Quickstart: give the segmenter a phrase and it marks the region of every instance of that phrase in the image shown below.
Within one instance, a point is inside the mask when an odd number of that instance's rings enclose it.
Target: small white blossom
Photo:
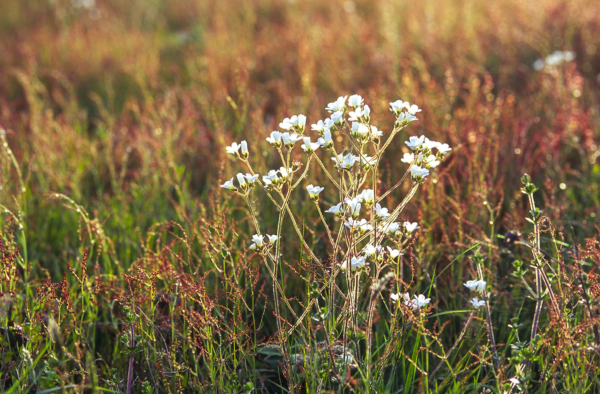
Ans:
[[[373,226],[371,224],[367,223],[365,219],[362,219],[361,223],[363,221],[365,222],[361,224],[360,229],[361,234],[363,234],[365,233],[373,230]]]
[[[231,180],[227,181],[222,185],[220,185],[221,188],[230,189],[228,190],[236,191],[237,189],[233,184],[233,180],[234,178],[232,176]]]
[[[381,254],[382,249],[381,245],[373,246],[372,244],[368,244],[362,251],[366,257],[372,257],[376,255],[377,254]]]
[[[411,114],[405,112],[401,112],[397,118],[396,122],[400,124],[407,124],[418,119],[417,117]]]
[[[332,113],[345,110],[345,104],[347,97],[348,96],[341,96],[334,102],[330,103],[327,105],[326,110],[331,113]]]
[[[408,102],[406,108],[407,108],[407,112],[412,115],[414,115],[419,112],[421,112],[421,108],[420,110],[417,105],[414,104],[410,106],[408,106]]]
[[[348,105],[354,107],[354,108],[362,106],[364,102],[363,98],[359,95],[353,95],[349,97],[348,101]]]
[[[279,173],[281,174],[281,178],[283,182],[285,182],[290,174],[291,174],[291,172],[290,170],[285,168],[286,167],[280,167]]]
[[[396,115],[397,116],[399,116],[401,112],[404,108],[408,108],[409,104],[408,102],[404,102],[401,100],[397,100],[397,101],[388,103],[390,104],[390,111]]]
[[[426,168],[433,168],[437,167],[440,163],[436,156],[432,155],[429,155],[424,161]]]
[[[348,208],[348,213],[353,217],[358,217],[361,207],[361,200],[358,198],[354,198],[352,199],[346,198],[344,202]]]
[[[486,282],[482,280],[471,280],[464,283],[465,288],[466,286],[470,291],[475,291],[481,294],[485,290],[486,286]]]
[[[255,183],[259,176],[258,174],[253,175],[248,173],[245,175],[246,181],[247,179],[248,184],[252,186]]]
[[[370,126],[371,130],[371,137],[372,139],[376,139],[382,136],[383,135],[383,131],[378,130],[377,127],[373,126]]]
[[[399,231],[400,227],[400,223],[396,222],[391,222],[393,223],[388,224],[386,228],[384,225],[384,231],[388,234],[392,235]]]
[[[276,242],[279,238],[277,235],[267,235],[267,237],[270,245],[271,244],[272,244]]]
[[[387,249],[391,258],[394,259],[401,255],[403,255],[399,250],[390,248],[391,247],[387,246]]]
[[[404,157],[400,160],[405,163],[410,164],[414,161],[414,157],[415,157],[413,153],[404,153]]]
[[[282,141],[282,133],[281,133],[277,131],[273,131],[270,136],[265,139],[272,145],[278,148],[281,147]]]
[[[400,299],[401,295],[398,293],[399,294],[394,293],[390,293],[390,299],[394,301],[398,301]]]
[[[227,147],[226,148],[226,152],[229,154],[231,154],[237,157],[239,156],[239,150],[241,147],[242,146],[236,143],[238,142],[233,142],[231,146]]]
[[[387,208],[382,208],[380,204],[378,202],[375,207],[375,219],[381,221],[379,220],[384,220],[390,216],[390,213],[389,213]]]
[[[414,299],[406,301],[405,299],[405,305],[412,307],[413,311],[424,307],[428,305],[430,301],[430,298],[427,298],[422,294],[418,295],[414,295]]]
[[[249,154],[246,140],[242,141],[240,147],[241,145],[241,153],[242,157],[247,158],[248,158]]]
[[[283,129],[288,130],[297,129],[302,132],[305,128],[306,116],[302,115],[295,115],[290,118],[286,118],[278,125]]]
[[[301,148],[307,152],[308,154],[312,153],[320,147],[321,146],[317,143],[311,143],[310,137],[304,137],[304,144],[301,145]]]
[[[349,120],[352,121],[358,121],[362,118],[364,118],[367,123],[370,117],[370,109],[368,105],[367,105],[363,108],[358,107],[355,111],[353,111],[349,112]]]
[[[448,153],[448,152],[452,150],[449,146],[449,145],[445,143],[443,144],[439,144],[437,147],[438,153],[442,155],[444,155]]]
[[[470,301],[473,306],[478,309],[479,308],[485,305],[485,301],[481,300],[476,299],[478,298],[474,298]]]
[[[246,181],[244,174],[240,173],[239,172],[236,176],[240,185],[240,187],[243,191],[247,186]]]
[[[366,140],[368,137],[370,133],[369,127],[361,123],[355,122],[353,122],[351,128],[351,133],[350,133],[353,138],[360,140]]]
[[[366,259],[363,255],[358,257],[352,257],[350,263],[351,270],[354,271],[369,265],[369,264],[366,263]],[[347,266],[348,261],[347,260],[342,264],[341,268],[343,272],[344,271],[346,270],[348,265]]]
[[[256,249],[260,249],[263,247],[264,243],[263,244],[264,238],[264,236],[255,234],[255,235],[252,236],[252,241],[254,242],[250,245],[250,249],[254,250]]]
[[[413,179],[414,180],[418,181],[419,180],[424,180],[429,174],[429,170],[427,169],[422,168],[418,166],[413,165],[410,170],[411,170],[411,175]]]
[[[280,181],[278,174],[278,172],[274,170],[270,170],[268,174],[268,175],[263,176],[263,182],[267,187],[272,186],[270,185],[276,186]]]
[[[327,213],[332,213],[339,216],[343,213],[342,208],[342,204],[341,202],[336,205],[325,211]]]
[[[356,198],[366,205],[370,206],[374,204],[374,191],[371,189],[364,189],[360,194],[356,196]]]
[[[403,226],[408,233],[410,233],[420,228],[417,222],[409,223],[411,222],[405,222],[404,221]]]
[[[433,148],[437,148],[440,144],[439,142],[431,140],[430,139],[425,137],[423,144],[423,148],[425,149],[432,150]]]
[[[333,112],[330,118],[332,123],[335,124],[341,124],[343,121],[343,111]]]
[[[329,127],[327,123],[326,123],[321,120],[320,120],[315,124],[311,125],[311,129],[314,131],[317,131],[319,134],[323,135],[324,132],[329,131]]]
[[[412,136],[410,138],[409,136],[409,141],[405,141],[405,143],[408,147],[414,151],[420,148],[424,142],[425,137],[423,136],[420,137]]]
[[[367,223],[365,219],[358,220],[352,219],[354,218],[349,218],[344,224],[346,227],[352,230],[355,230],[360,228]]]
[[[331,132],[328,130],[323,133],[323,137],[319,138],[317,143],[324,149],[327,149],[333,146],[333,141],[331,137]]]
[[[377,161],[377,157],[372,157],[364,154],[359,157],[356,157],[356,161],[361,161],[363,166],[366,170],[368,170],[372,168],[376,165]]]
[[[349,170],[354,164],[358,159],[358,157],[349,153],[347,155],[342,158],[341,159],[341,154],[340,156],[331,158],[336,162],[336,167],[337,167],[344,170]]]
[[[320,192],[324,191],[324,187],[316,186],[314,186],[311,184],[307,186],[307,190],[309,194],[309,197],[314,200],[317,200]]]
[[[302,139],[302,137],[299,137],[296,133],[292,133],[291,135],[287,132],[286,132],[282,134],[282,136],[283,144],[289,149],[294,146],[294,144],[298,141]]]

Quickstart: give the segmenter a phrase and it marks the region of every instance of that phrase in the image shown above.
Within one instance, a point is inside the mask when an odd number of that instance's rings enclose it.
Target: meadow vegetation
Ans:
[[[600,3],[594,0],[390,1],[182,0],[178,1],[44,0],[0,1],[0,393],[92,392],[187,393],[365,393],[600,393],[600,228],[597,221],[600,209]],[[336,109],[325,109],[340,96],[347,96],[341,109],[346,121],[319,129],[310,126],[334,116]],[[300,135],[294,148],[278,147],[273,131]],[[311,146],[328,131],[338,159],[326,144]],[[389,221],[378,210],[376,203],[389,209]],[[325,212],[341,202],[339,215]]]

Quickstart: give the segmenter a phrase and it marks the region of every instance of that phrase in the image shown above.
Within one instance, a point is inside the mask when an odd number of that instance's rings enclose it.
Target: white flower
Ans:
[[[247,158],[249,154],[247,144],[246,140],[242,141],[240,147],[241,145],[241,151],[242,157]]]
[[[465,288],[466,286],[470,291],[475,291],[481,294],[485,290],[486,286],[486,282],[482,280],[471,280],[464,283]]]
[[[327,111],[331,113],[341,111],[343,111],[345,107],[345,103],[347,98],[347,96],[340,96],[336,101],[328,104],[326,108]]]
[[[348,105],[353,107],[355,108],[363,105],[364,101],[362,97],[359,95],[353,95],[349,97],[348,101]]]
[[[397,118],[396,122],[400,124],[407,124],[418,119],[417,117],[411,114],[405,112],[401,112]]]
[[[361,268],[369,265],[370,264],[366,264],[366,259],[363,255],[358,257],[352,257],[351,259],[350,266],[352,271],[355,271]],[[344,271],[347,269],[347,265],[348,261],[344,261],[344,262],[341,267],[342,271]]]
[[[481,301],[476,298],[474,298],[470,301],[473,306],[478,309],[480,307],[485,305],[485,301],[481,300]]]
[[[391,247],[387,246],[387,249],[391,258],[394,259],[403,254],[398,251],[400,250],[389,248]]]
[[[438,153],[442,155],[444,155],[450,151],[452,150],[449,146],[449,145],[445,143],[443,144],[439,144],[437,147]]]
[[[340,156],[331,158],[336,162],[336,167],[341,168],[339,169],[349,170],[354,164],[358,159],[358,157],[349,153],[347,155],[342,158],[341,159],[341,154]]]
[[[352,219],[354,218],[349,218],[347,222],[344,223],[345,226],[350,229],[353,230],[359,229],[359,228],[367,223],[365,219],[358,220]]]
[[[405,163],[410,164],[414,161],[414,157],[415,157],[413,153],[404,153],[404,157],[400,160]]]
[[[410,300],[405,300],[405,305],[412,307],[413,311],[424,307],[428,305],[430,301],[430,298],[427,298],[422,294],[418,295],[414,295],[414,299]],[[406,295],[409,293],[405,293],[405,297],[406,299]]]
[[[369,136],[370,132],[369,127],[361,123],[355,122],[353,122],[352,125],[351,132],[351,136],[356,139],[363,140],[364,140]]]
[[[426,137],[423,144],[423,148],[431,150],[431,149],[436,148],[440,145],[440,143],[436,141],[433,141],[427,138]]]
[[[307,190],[311,199],[317,200],[318,198],[319,193],[323,191],[324,189],[324,187],[316,186],[314,186],[311,184],[307,186]]]
[[[248,184],[252,186],[258,178],[260,176],[257,174],[253,175],[248,173],[245,175],[246,181],[247,179]]]
[[[356,198],[366,205],[370,206],[374,204],[374,191],[371,189],[364,189]]]
[[[263,176],[263,183],[268,187],[272,185],[277,185],[280,181],[279,177],[278,176],[277,171],[273,170],[270,170],[268,174],[268,175]]]
[[[242,145],[237,144],[237,142],[233,142],[231,146],[227,147],[226,148],[226,152],[235,156],[239,156],[239,150],[241,146]]]
[[[282,139],[282,133],[281,133],[277,131],[273,131],[270,136],[265,139],[271,144],[276,147],[281,147]]]
[[[324,149],[326,149],[330,148],[333,144],[333,142],[331,137],[331,133],[328,129],[323,133],[323,137],[319,138],[317,143]]]
[[[420,228],[417,222],[409,223],[411,222],[405,222],[404,221],[403,226],[408,233],[410,233],[414,231],[419,228]]]
[[[309,154],[314,152],[314,151],[320,147],[321,146],[317,143],[311,143],[310,137],[304,137],[304,144],[301,145],[301,148],[307,152]]]
[[[400,223],[395,222],[391,222],[393,223],[388,224],[386,228],[384,225],[384,229],[386,233],[392,235],[396,233],[400,228]]]
[[[230,189],[228,190],[236,191],[237,189],[233,184],[233,180],[234,178],[232,176],[231,180],[227,181],[222,185],[220,185],[221,188]]]
[[[409,136],[409,141],[405,141],[405,143],[408,147],[414,151],[415,150],[419,149],[423,143],[425,138],[424,136],[419,137],[411,136],[410,138]]]
[[[381,221],[379,220],[384,220],[391,215],[390,214],[387,208],[382,208],[380,204],[378,202],[375,207],[375,219]]]
[[[371,244],[368,244],[363,250],[364,255],[367,257],[372,257],[377,254],[380,254],[382,250],[382,249],[381,245],[377,245],[376,247]]]
[[[408,102],[404,102],[401,100],[396,100],[398,101],[388,103],[390,104],[390,111],[396,115],[397,116],[399,115],[404,108],[408,108],[409,104]]]
[[[343,112],[341,111],[336,112],[332,113],[331,117],[330,117],[332,124],[341,124],[343,121]]]
[[[411,170],[411,175],[414,181],[415,180],[424,180],[429,174],[429,170],[427,169],[422,168],[418,166],[413,165],[410,170]]]
[[[302,139],[302,137],[299,137],[296,133],[292,133],[291,135],[287,132],[286,132],[282,134],[283,145],[284,144],[288,149],[292,147],[293,147],[296,142]]]
[[[407,102],[407,104],[406,109],[407,107],[407,112],[412,115],[414,115],[419,112],[421,112],[421,108],[420,110],[417,105],[414,104],[409,107]]]
[[[267,235],[267,237],[270,245],[271,244],[272,244],[276,242],[279,238],[277,235]]]
[[[436,156],[432,155],[429,155],[424,161],[426,168],[433,168],[437,167],[440,163]]]
[[[281,178],[284,183],[286,181],[288,177],[291,172],[290,170],[285,168],[286,167],[281,167],[279,171],[280,175],[281,173]]]
[[[294,128],[299,129],[297,130],[303,131],[305,127],[306,117],[307,116],[301,115],[295,115],[290,118],[285,118],[282,123],[278,125],[283,129],[287,130],[291,130]]]
[[[376,139],[382,136],[383,134],[383,132],[377,129],[378,128],[374,126],[370,126],[371,130],[371,137],[372,139]]]
[[[319,134],[323,135],[324,132],[329,131],[329,127],[327,123],[326,123],[321,120],[320,119],[317,123],[312,125],[311,128],[313,131],[317,131]]]
[[[301,114],[297,116],[297,126],[300,131],[302,131],[305,129],[306,121],[306,116]]]
[[[336,205],[325,211],[327,213],[332,213],[336,215],[341,216],[342,212],[342,204],[341,202]]]
[[[366,170],[368,170],[376,165],[377,161],[377,158],[362,154],[360,157],[356,157],[356,161],[361,161],[363,166]]]
[[[250,249],[254,250],[256,249],[260,249],[263,247],[264,243],[263,244],[264,236],[255,234],[255,235],[252,236],[252,241],[254,242],[250,245]]]
[[[247,185],[246,182],[245,177],[242,173],[238,173],[236,176],[240,185],[240,187],[243,191],[245,189]]]
[[[367,223],[365,219],[362,219],[361,222],[365,222],[360,225],[360,230],[361,234],[363,234],[365,233],[373,230],[373,226],[372,225]]]
[[[349,120],[352,121],[359,121],[359,119],[364,118],[368,123],[368,120],[370,116],[370,109],[368,105],[367,105],[363,108],[358,107],[355,111],[353,111],[349,112]]]
[[[356,218],[359,214],[361,207],[361,201],[359,198],[355,198],[351,199],[347,198],[344,201],[348,208],[348,212],[351,216]]]
[[[398,293],[399,294],[394,293],[390,293],[390,299],[394,301],[398,301],[400,298],[400,294]]]

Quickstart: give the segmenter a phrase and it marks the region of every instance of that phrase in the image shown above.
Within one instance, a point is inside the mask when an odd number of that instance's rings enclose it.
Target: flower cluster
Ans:
[[[341,96],[326,106],[329,117],[312,124],[308,132],[306,125],[307,118],[301,114],[286,118],[279,124],[280,130],[272,131],[265,140],[276,149],[282,165],[261,175],[254,172],[248,160],[249,154],[246,142],[234,142],[225,150],[247,167],[248,174],[237,174],[237,184],[233,178],[220,186],[245,197],[250,205],[249,193],[259,184],[278,209],[282,224],[283,215],[288,215],[301,242],[316,266],[325,266],[314,254],[306,242],[289,204],[292,192],[303,183],[310,173],[311,164],[320,166],[330,183],[324,186],[306,182],[303,186],[314,204],[332,249],[331,256],[337,259],[323,276],[328,283],[324,288],[337,288],[331,284],[337,280],[347,282],[341,287],[352,293],[343,298],[349,312],[355,314],[359,307],[356,294],[366,286],[365,277],[375,285],[386,270],[391,277],[401,262],[404,248],[420,227],[418,223],[400,220],[407,203],[388,209],[383,199],[409,175],[413,182],[409,201],[417,189],[440,164],[452,149],[446,144],[433,141],[424,136],[410,136],[405,144],[410,150],[400,160],[409,165],[403,178],[385,194],[380,196],[374,187],[380,178],[378,171],[380,159],[396,135],[414,121],[422,110],[416,105],[400,100],[390,103],[390,110],[396,119],[391,133],[385,133],[372,123],[371,110],[360,95]],[[270,267],[280,267],[281,224],[275,235],[261,235],[259,220],[252,206],[250,210],[257,233],[252,238],[251,249],[259,252]],[[426,308],[432,300],[419,293],[411,298],[408,292],[403,294],[391,294],[393,300],[402,300],[405,305],[414,311]],[[328,191],[334,190],[322,199],[336,204],[321,212],[320,198]],[[268,269],[274,282],[280,280],[276,269]],[[274,297],[283,297],[278,286],[273,286]],[[320,297],[317,284],[311,297]],[[304,164],[293,159],[299,156],[306,158]],[[328,305],[329,310],[345,310],[336,306]],[[303,165],[303,174],[295,175]],[[301,141],[300,148],[295,151],[296,143]],[[343,146],[335,146],[345,138]],[[271,251],[275,244],[277,252]]]

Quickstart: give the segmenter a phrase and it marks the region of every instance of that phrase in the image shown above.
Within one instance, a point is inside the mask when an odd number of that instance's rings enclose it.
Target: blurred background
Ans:
[[[144,251],[140,241],[153,224],[171,220],[182,222],[216,216],[231,205],[227,194],[216,187],[241,169],[225,152],[224,146],[243,139],[249,141],[252,159],[260,172],[278,165],[265,139],[284,117],[303,112],[311,124],[327,117],[324,107],[340,95],[360,93],[371,108],[377,127],[389,131],[395,121],[387,109],[389,101],[407,100],[424,108],[419,119],[400,137],[387,158],[381,188],[385,189],[405,167],[399,161],[408,132],[450,144],[455,150],[411,206],[407,219],[419,221],[435,255],[481,240],[497,244],[496,234],[525,227],[526,202],[519,192],[521,174],[528,171],[541,188],[541,205],[560,230],[570,221],[578,238],[595,234],[600,195],[599,141],[600,137],[600,2],[595,0],[403,1],[365,0],[272,0],[165,0],[43,0],[0,2],[0,124],[21,168],[24,187],[23,200],[15,169],[3,158],[0,201],[13,210],[24,203],[30,259],[60,278],[62,270],[57,263],[78,256],[81,223],[78,215],[66,213],[58,192],[78,203],[105,233],[116,260],[127,266]],[[572,55],[546,59],[556,51],[570,51]]]

